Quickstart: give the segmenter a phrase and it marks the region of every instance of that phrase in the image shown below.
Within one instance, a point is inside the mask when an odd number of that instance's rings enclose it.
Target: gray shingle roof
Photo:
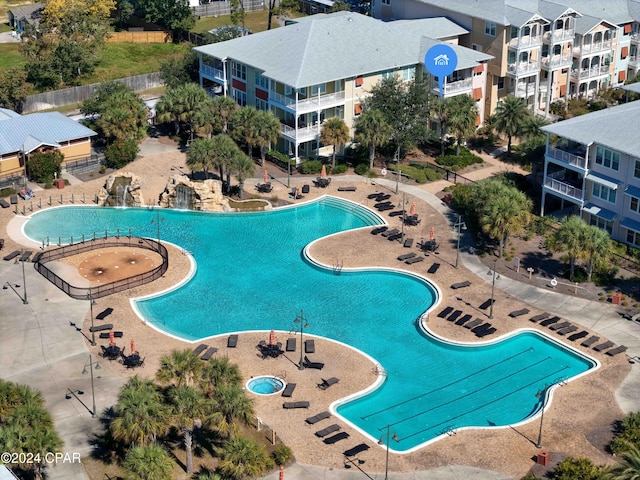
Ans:
[[[352,12],[340,12],[332,14],[310,16],[295,24],[261,33],[195,48],[204,54],[223,59],[234,59],[262,71],[265,76],[295,88],[299,88],[375,72],[422,63],[426,52],[422,46],[422,37],[446,38],[468,32],[446,18],[435,18],[386,22]],[[492,57],[479,53],[477,61],[487,60]]]
[[[636,135],[626,127],[629,123],[640,117],[640,101],[636,101],[591,113],[543,127],[540,130],[587,145],[596,143],[636,157],[640,156],[640,136]]]
[[[95,132],[72,120],[58,112],[45,112],[7,118],[0,121],[0,155],[24,150],[28,153],[41,145],[50,145],[54,146],[66,141],[94,136]]]
[[[19,20],[25,18],[28,23],[37,23],[41,17],[42,10],[44,9],[44,4],[39,3],[32,4],[16,7],[9,10],[14,17]]]

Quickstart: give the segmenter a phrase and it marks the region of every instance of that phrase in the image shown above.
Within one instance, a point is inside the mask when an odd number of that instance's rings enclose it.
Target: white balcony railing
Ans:
[[[532,73],[533,74],[537,73],[540,69],[540,62],[521,62],[519,63],[508,64],[507,69],[507,73],[515,75],[519,75]]]
[[[444,89],[443,96],[451,96],[456,95],[462,93],[466,91],[471,91],[473,86],[473,80],[471,77],[465,79],[444,83]],[[432,82],[432,90],[439,95],[439,86],[438,82]]]
[[[634,43],[640,43],[640,32],[635,32],[630,35],[631,42]]]
[[[542,35],[538,35],[534,36],[529,35],[515,38],[513,38],[509,41],[509,47],[518,48],[529,48],[539,46],[542,44]]]
[[[605,51],[610,51],[612,48],[612,40],[606,40],[606,41],[594,43],[589,43],[581,46],[577,46],[573,48],[573,54],[578,56],[600,52]]]
[[[575,199],[581,201],[583,201],[582,190],[571,185],[546,176],[548,177],[545,180],[545,187],[553,191]]]
[[[317,139],[320,133],[320,125],[304,127],[296,129],[291,127],[287,125],[281,125],[281,134],[286,137],[292,141],[297,143],[301,143]]]
[[[609,74],[609,65],[604,65],[602,66],[598,66],[587,69],[576,70],[572,70],[571,74],[573,78],[578,78],[581,80],[594,77],[604,76]]]
[[[586,158],[578,155],[573,154],[555,147],[549,146],[546,153],[548,157],[549,156],[564,163],[581,168],[586,170],[587,164]]]
[[[315,111],[324,109],[343,104],[345,100],[345,91],[322,95],[300,100],[296,103],[295,98],[269,91],[269,98],[271,101],[294,110],[299,113],[303,113],[306,111]]]
[[[633,55],[628,57],[628,63],[630,67],[639,67],[640,65],[640,56],[636,55]]]
[[[548,41],[552,43],[556,43],[568,40],[572,40],[575,36],[575,29],[559,29],[552,32],[545,32],[543,36],[544,40]]]
[[[204,63],[201,66],[201,72],[211,78],[213,78],[224,82],[225,80],[223,71],[208,64]]]
[[[568,54],[562,55],[555,55],[547,57],[542,57],[542,67],[548,69],[554,69],[564,67],[571,65],[573,59],[572,55]]]

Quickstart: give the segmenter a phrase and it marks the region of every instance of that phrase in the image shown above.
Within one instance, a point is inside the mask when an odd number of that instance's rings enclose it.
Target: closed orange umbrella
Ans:
[[[322,165],[321,174],[320,173],[321,178],[326,178],[327,174],[326,170],[326,166],[324,165]]]
[[[133,338],[131,341],[131,353],[132,355],[136,353],[135,346],[135,341]]]
[[[109,337],[110,343],[109,341],[110,346],[114,346],[115,344],[115,337],[113,329],[112,331],[111,329],[109,333]]]
[[[410,206],[410,215],[415,215],[416,211],[416,206],[414,202],[412,202]]]
[[[431,227],[430,232],[430,240],[435,240],[435,231],[434,227]]]
[[[284,480],[284,466],[281,465],[280,468],[279,476],[279,480]]]
[[[273,330],[270,331],[269,344],[271,345],[275,345],[276,343],[275,331]]]
[[[263,177],[264,183],[268,183],[268,173],[266,169],[265,168],[263,175]]]

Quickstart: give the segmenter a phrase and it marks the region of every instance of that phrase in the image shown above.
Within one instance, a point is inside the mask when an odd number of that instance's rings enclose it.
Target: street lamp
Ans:
[[[302,308],[300,314],[294,319],[294,323],[300,323],[300,360],[298,366],[298,370],[304,370],[303,357],[303,329],[309,327],[308,323],[304,317]]]
[[[390,450],[389,444],[391,433],[390,429],[391,425],[389,423],[386,427],[386,435],[384,433],[379,439],[378,444],[382,446],[386,444],[386,451],[385,472],[385,480],[388,480],[388,475],[389,453],[389,448]],[[391,439],[397,442],[399,441],[398,435],[394,432]],[[386,441],[384,440],[385,436],[386,436]]]
[[[399,190],[399,180],[401,173],[399,168],[400,152],[400,146],[397,147],[397,148],[394,156],[396,161],[397,166],[396,179],[396,183],[395,194],[397,194]]]
[[[84,365],[82,372],[82,374],[87,374],[87,366],[91,367],[90,368],[91,383],[92,399],[92,417],[95,418],[96,414],[95,391],[94,386],[94,376],[93,374],[94,364],[96,369],[100,369],[101,367],[97,361],[94,362],[90,353],[89,356],[89,363]]]
[[[456,224],[453,225],[458,228],[457,229],[457,246],[456,253],[455,268],[458,269],[459,267],[459,257],[460,249],[461,233],[461,229],[467,230],[466,229],[466,223],[462,221],[462,216],[458,214],[458,220]]]
[[[542,389],[537,391],[536,396],[541,403],[541,419],[540,423],[538,437],[536,445],[535,443],[536,448],[542,448],[542,434],[544,415],[545,402],[546,398],[546,393],[547,387],[546,386]]]
[[[494,267],[487,272],[487,275],[493,275],[491,296],[490,305],[489,319],[493,319],[493,309],[494,299],[495,283],[496,279],[501,279],[500,275],[496,272],[497,259],[495,260],[494,261]]]
[[[26,277],[24,261],[20,261],[19,259],[22,255],[23,251],[21,249],[20,253],[21,253],[20,257],[16,257],[14,264],[21,263],[22,263],[23,286],[23,294],[22,298],[23,304],[28,304],[26,285]]]
[[[91,293],[91,289],[89,289],[89,294],[88,296],[90,301],[90,305],[91,327],[91,344],[92,346],[96,346],[94,327],[94,321],[93,306],[97,304],[93,298]]]

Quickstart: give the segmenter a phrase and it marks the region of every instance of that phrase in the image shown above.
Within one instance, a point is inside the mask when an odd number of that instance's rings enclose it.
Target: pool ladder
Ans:
[[[376,364],[373,368],[372,370],[374,374],[379,376],[386,377],[387,375],[387,373],[383,366],[380,364]]]
[[[450,425],[443,428],[440,433],[443,434],[445,434],[449,436],[453,436],[457,434],[457,432],[455,426]]]
[[[341,273],[343,266],[343,261],[341,260],[337,260],[337,261],[333,266],[333,271],[335,275],[339,275]]]

